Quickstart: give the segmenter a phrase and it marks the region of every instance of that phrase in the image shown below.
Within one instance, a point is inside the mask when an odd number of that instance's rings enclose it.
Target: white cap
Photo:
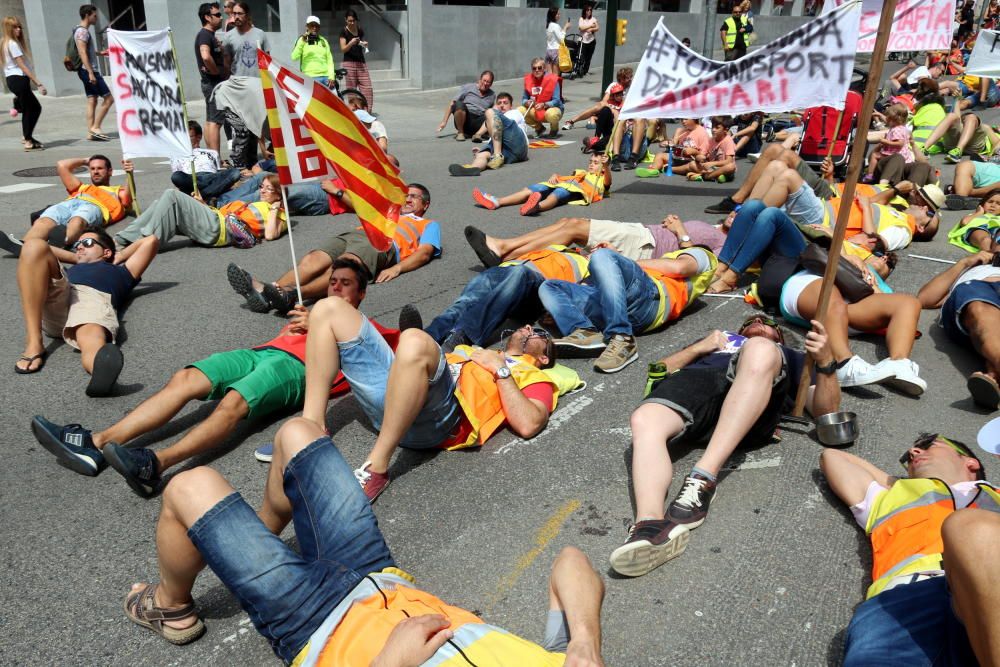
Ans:
[[[984,450],[990,453],[1000,455],[1000,418],[996,418],[984,425],[978,433],[977,438],[978,445]]]
[[[306,25],[307,25],[315,23],[315,24],[319,25],[321,24],[320,20],[317,16],[313,15],[309,15],[305,21]]]
[[[372,123],[377,119],[364,109],[357,109],[353,111],[355,115],[362,123]]]

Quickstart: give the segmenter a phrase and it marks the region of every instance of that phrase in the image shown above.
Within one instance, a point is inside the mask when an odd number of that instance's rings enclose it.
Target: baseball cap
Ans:
[[[377,119],[364,109],[357,109],[353,111],[355,115],[362,123],[372,123]]]
[[[1000,455],[1000,418],[995,418],[983,426],[977,434],[977,442],[980,448],[988,452],[996,455]]]
[[[307,17],[306,22],[305,20],[306,25],[313,24],[321,25],[320,19],[317,16],[313,15],[311,15]]]
[[[620,94],[624,92],[624,89],[622,85],[618,83],[613,83],[610,87],[609,94],[613,95],[616,94]]]
[[[921,197],[933,210],[936,214],[945,205],[946,199],[944,194],[940,187],[934,184],[928,184],[918,188],[917,191]]]

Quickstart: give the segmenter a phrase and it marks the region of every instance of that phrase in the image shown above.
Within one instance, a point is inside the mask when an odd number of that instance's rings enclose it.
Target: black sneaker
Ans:
[[[455,330],[450,333],[441,344],[442,351],[446,354],[454,352],[455,348],[460,345],[471,345],[472,341],[468,338],[464,332],[460,330]]]
[[[730,197],[726,196],[718,203],[714,205],[706,207],[704,210],[705,213],[714,214],[727,214],[735,210],[735,209],[738,204]]]
[[[153,450],[145,448],[129,449],[115,443],[109,443],[105,445],[103,452],[109,465],[123,477],[136,494],[143,498],[150,498],[154,496],[161,480],[158,470],[159,466]]]
[[[609,167],[611,171],[618,172],[622,170],[622,163],[623,161],[620,155],[616,155],[612,157],[610,167]]]
[[[708,480],[695,472],[685,478],[681,491],[667,509],[667,518],[677,523],[686,525],[690,529],[696,528],[704,523],[712,500],[716,491],[717,483]]]
[[[479,176],[481,172],[479,168],[469,165],[456,164],[450,164],[448,168],[449,172],[452,176],[462,177],[471,176]]]
[[[423,329],[423,324],[421,315],[418,309],[413,304],[405,304],[401,309],[398,320],[398,330],[403,331],[413,328],[418,329]]]
[[[97,476],[107,465],[102,453],[94,446],[90,430],[84,428],[79,424],[57,425],[40,416],[34,416],[31,422],[31,429],[38,442],[56,457],[59,464],[82,475]]]
[[[635,156],[631,156],[622,163],[622,168],[625,170],[634,170],[637,166],[638,160]]]
[[[8,252],[15,257],[19,257],[23,246],[23,242],[12,234],[0,231],[0,248]]]
[[[281,289],[272,284],[265,284],[262,293],[269,306],[278,312],[281,316],[286,316],[291,309],[296,305],[295,292]]]
[[[230,285],[238,294],[244,297],[250,310],[256,313],[265,313],[269,311],[271,307],[261,291],[254,288],[253,283],[253,278],[249,272],[234,263],[230,263],[227,267],[227,278]]]
[[[644,575],[668,561],[682,554],[690,538],[690,530],[688,526],[667,519],[639,521],[630,527],[629,535],[624,544],[613,551],[609,559],[611,567],[618,573],[625,576],[635,577]]]

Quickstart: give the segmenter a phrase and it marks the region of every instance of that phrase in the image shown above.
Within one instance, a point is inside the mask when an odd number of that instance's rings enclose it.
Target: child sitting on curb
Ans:
[[[527,216],[550,210],[561,204],[586,205],[600,201],[611,186],[612,178],[607,165],[608,159],[606,154],[591,155],[587,170],[577,169],[572,175],[562,176],[554,173],[547,181],[529,186],[509,195],[498,198],[482,191],[478,188],[473,190],[473,198],[476,204],[489,210],[494,210],[501,207],[522,204],[520,211],[521,215]]]

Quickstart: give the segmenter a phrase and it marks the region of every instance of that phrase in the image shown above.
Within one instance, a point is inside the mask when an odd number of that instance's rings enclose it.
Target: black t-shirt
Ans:
[[[221,82],[224,78],[224,63],[223,52],[219,41],[216,36],[215,32],[202,28],[198,33],[195,40],[195,48],[196,60],[202,81],[215,84]],[[209,46],[212,59],[216,66],[219,75],[211,75],[206,69],[201,54],[201,45]]]
[[[797,392],[805,361],[805,354],[784,345],[779,345],[786,363],[786,371],[788,379],[786,385],[786,409],[789,401],[794,402]],[[687,365],[682,370],[702,368],[721,369],[727,369],[734,352],[730,351],[721,351],[704,356]],[[734,334],[730,334],[731,338],[741,338]],[[813,382],[815,382],[815,373],[813,373]]]
[[[66,270],[67,278],[71,284],[87,286],[110,295],[113,307],[117,312],[135,286],[140,282],[141,278],[135,278],[124,265],[116,265],[101,261],[71,265]]]
[[[364,63],[365,59],[364,50],[360,43],[356,43],[343,54],[343,61],[348,62],[357,62]],[[365,34],[363,29],[358,28],[358,34],[354,35],[345,28],[339,36],[348,43],[356,37],[363,41]]]
[[[764,118],[764,114],[758,112],[754,112],[749,114],[742,114],[736,117],[735,119],[738,131],[742,131],[751,125],[752,123],[757,122],[758,124],[756,129],[752,136],[761,136],[762,132],[762,127]]]

